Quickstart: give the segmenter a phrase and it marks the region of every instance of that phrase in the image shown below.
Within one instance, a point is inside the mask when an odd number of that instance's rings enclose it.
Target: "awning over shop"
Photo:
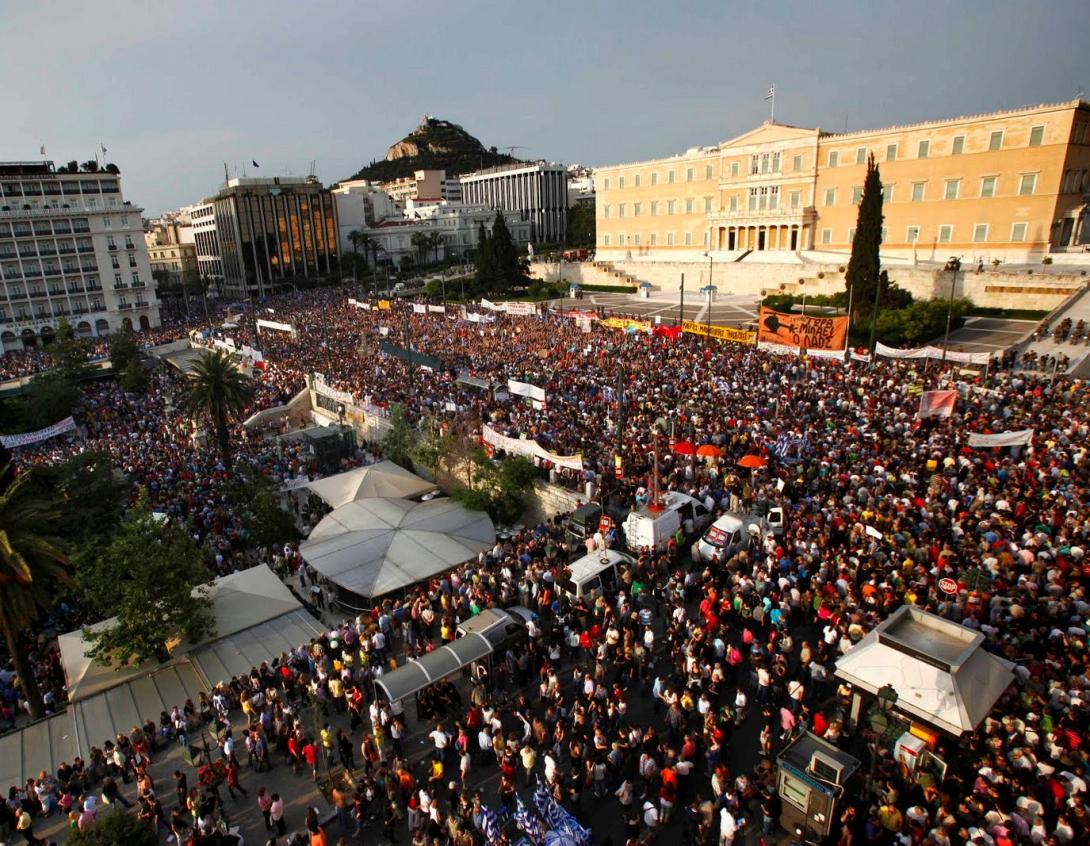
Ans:
[[[494,650],[486,638],[476,633],[470,633],[438,648],[431,652],[395,670],[376,678],[375,684],[390,702],[407,698],[431,684],[462,669],[490,654]]]

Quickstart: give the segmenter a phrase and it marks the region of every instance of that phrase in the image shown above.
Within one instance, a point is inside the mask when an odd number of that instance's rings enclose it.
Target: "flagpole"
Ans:
[[[775,123],[775,87],[773,84],[772,88],[771,105],[770,118],[770,122]]]

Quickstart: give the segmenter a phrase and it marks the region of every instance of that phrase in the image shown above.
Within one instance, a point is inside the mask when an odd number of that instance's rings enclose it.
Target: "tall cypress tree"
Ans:
[[[477,235],[476,260],[476,281],[478,290],[482,292],[490,291],[493,286],[495,277],[495,262],[492,242],[482,221],[479,225]]]
[[[492,254],[495,265],[495,271],[497,287],[506,291],[523,282],[526,276],[525,271],[521,263],[503,214],[497,211],[493,226],[491,238]]]
[[[870,314],[879,285],[881,232],[883,219],[882,208],[883,198],[879,170],[872,153],[867,160],[867,171],[858,212],[857,222],[851,255],[845,278],[846,286],[852,301],[853,323],[858,325],[859,319]]]

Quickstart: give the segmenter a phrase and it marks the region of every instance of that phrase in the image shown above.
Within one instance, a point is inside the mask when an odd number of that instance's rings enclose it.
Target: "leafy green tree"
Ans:
[[[858,210],[856,229],[852,245],[852,250],[845,277],[847,289],[851,294],[853,323],[858,323],[862,316],[871,316],[879,284],[881,231],[883,219],[882,207],[883,201],[879,169],[872,153],[868,159],[861,201]]]
[[[56,601],[58,587],[69,582],[68,561],[58,542],[60,509],[56,496],[44,493],[33,485],[28,474],[16,479],[0,497],[0,624],[15,671],[33,718],[44,716],[44,707],[33,671],[20,644],[20,636],[41,611],[51,608]]]
[[[526,495],[532,488],[537,473],[531,461],[522,456],[508,456],[498,462],[490,459],[482,447],[476,447],[470,455],[470,474],[468,487],[455,490],[451,496],[468,509],[486,511],[494,520],[502,524],[511,524],[518,520],[524,509]]]
[[[159,846],[160,840],[154,825],[149,820],[142,820],[119,809],[115,809],[108,812],[100,814],[96,822],[85,830],[71,830],[65,839],[66,846],[116,846],[120,844],[127,846]]]
[[[49,426],[72,414],[79,403],[81,396],[79,390],[60,373],[54,371],[38,375],[30,382],[22,404],[22,410],[25,429],[34,430]]]
[[[476,272],[476,287],[482,291],[491,291],[495,281],[495,264],[493,246],[483,222],[478,225],[477,244],[475,250]]]
[[[84,340],[77,338],[71,324],[62,318],[54,338],[47,348],[52,367],[69,385],[75,385],[88,374],[88,345]]]
[[[248,474],[248,484],[250,491],[250,500],[245,516],[245,523],[249,533],[255,542],[262,546],[269,546],[297,539],[299,535],[296,525],[291,515],[282,505],[279,493],[271,481],[259,472],[253,471]]]
[[[448,459],[452,452],[454,443],[454,435],[448,426],[446,430],[434,416],[430,415],[420,422],[417,440],[411,449],[411,456],[414,463],[429,470],[434,474]]]
[[[596,234],[596,224],[593,204],[579,203],[568,209],[567,226],[565,242],[569,247],[594,249]]]
[[[111,334],[109,340],[110,359],[115,373],[121,374],[131,361],[140,359],[141,351],[131,331],[122,329]]]
[[[233,465],[228,425],[231,419],[240,419],[253,397],[254,387],[252,380],[236,368],[230,355],[220,350],[208,350],[201,353],[193,363],[183,403],[193,416],[207,419],[213,427],[224,465],[229,468]]]
[[[884,310],[879,313],[876,323],[876,337],[883,343],[895,346],[904,345],[912,346],[941,339],[944,332],[948,305],[953,319],[953,327],[959,327],[964,317],[972,308],[971,300],[957,299],[951,302],[947,300],[917,301],[905,308],[892,310]]]
[[[149,380],[146,368],[139,360],[134,359],[129,362],[121,373],[119,383],[123,390],[131,394],[143,394],[147,391]]]
[[[494,265],[494,286],[504,293],[516,287],[524,287],[529,281],[527,272],[512,239],[502,212],[497,212],[493,225],[490,243]]]
[[[104,451],[88,451],[62,462],[35,467],[30,475],[30,483],[41,496],[59,498],[59,509],[56,534],[74,544],[105,538],[121,521],[128,501],[128,486],[122,475],[115,470],[111,455]]]
[[[406,416],[404,406],[399,403],[391,405],[390,414],[390,427],[383,439],[381,444],[384,457],[407,469],[412,470],[412,454],[419,436]]]
[[[429,243],[428,234],[421,232],[411,234],[410,241],[417,254],[417,262],[422,265],[426,263],[426,254],[429,247]]]
[[[210,580],[210,573],[202,562],[201,553],[186,528],[173,522],[162,522],[153,515],[146,496],[142,497],[108,543],[95,542],[82,547],[75,561],[76,582],[84,601],[103,617],[116,617],[114,624],[94,631],[85,629],[84,636],[92,647],[90,654],[101,663],[122,666],[167,658],[171,642],[182,638],[194,643],[216,633],[206,589],[200,587]]]

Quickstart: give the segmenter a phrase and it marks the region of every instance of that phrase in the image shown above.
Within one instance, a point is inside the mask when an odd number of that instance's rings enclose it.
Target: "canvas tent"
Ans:
[[[315,494],[334,509],[352,501],[369,497],[414,498],[436,490],[436,486],[391,461],[384,460],[368,466],[358,468],[311,482],[306,486]]]
[[[888,682],[897,692],[896,710],[956,736],[975,729],[983,720],[1014,679],[1012,663],[983,650],[984,636],[978,632],[912,606],[903,606],[872,631],[837,661],[835,675],[859,691],[874,695]]]
[[[395,498],[368,498],[353,501],[341,506],[322,519],[299,548],[304,560],[320,574],[343,590],[364,598],[377,597],[422,581],[473,558],[495,542],[495,530],[488,514],[468,510],[451,499],[441,498],[421,503]]]
[[[67,711],[0,737],[0,784],[21,784],[44,769],[52,773],[61,761],[71,761],[75,755],[87,756],[90,749],[150,718],[157,720],[160,712],[210,689],[214,685],[321,635],[323,630],[265,564],[218,579],[209,586],[217,636],[196,644],[184,642],[175,645],[168,661],[115,670],[90,659],[80,630],[60,636],[61,661],[71,694]]]

